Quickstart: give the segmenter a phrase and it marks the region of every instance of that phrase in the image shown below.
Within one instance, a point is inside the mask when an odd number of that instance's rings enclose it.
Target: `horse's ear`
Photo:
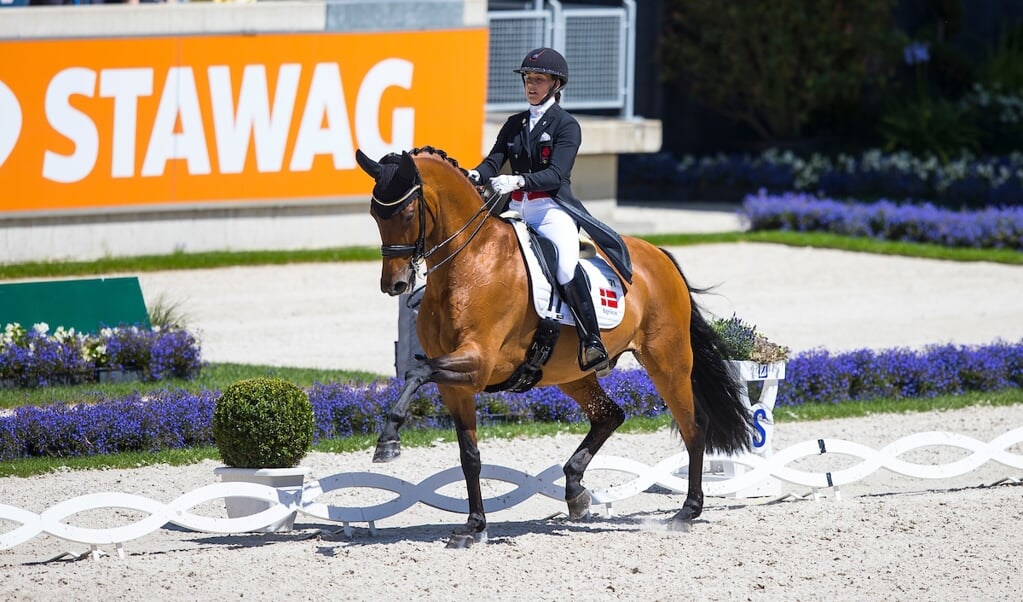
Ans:
[[[358,148],[356,151],[356,159],[359,166],[369,175],[375,179],[377,179],[381,172],[381,167],[379,163],[371,159]]]
[[[416,180],[417,170],[412,156],[406,151],[402,151],[398,166],[398,174],[402,181],[411,182],[415,182]]]

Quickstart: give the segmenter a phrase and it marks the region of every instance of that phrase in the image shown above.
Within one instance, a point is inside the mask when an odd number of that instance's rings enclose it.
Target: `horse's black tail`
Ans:
[[[702,315],[693,295],[706,291],[690,287],[678,263],[670,253],[662,249],[674,264],[687,287],[691,305],[690,338],[693,356],[692,382],[695,400],[696,419],[704,433],[706,451],[730,454],[749,450],[751,446],[753,426],[751,413],[744,403],[742,393],[745,384],[731,368],[727,361],[723,345],[718,335]]]

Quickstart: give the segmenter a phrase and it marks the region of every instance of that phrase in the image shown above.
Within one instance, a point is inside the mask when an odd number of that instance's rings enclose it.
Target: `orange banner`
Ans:
[[[369,194],[372,182],[355,164],[355,148],[376,159],[387,153],[427,145],[437,146],[470,167],[481,158],[488,52],[487,29],[351,34],[236,35],[153,38],[0,42],[0,56],[18,58],[0,62],[0,212],[11,212],[200,202],[328,197]]]

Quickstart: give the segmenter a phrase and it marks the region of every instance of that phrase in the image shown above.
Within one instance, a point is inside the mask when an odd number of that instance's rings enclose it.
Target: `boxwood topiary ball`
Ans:
[[[228,466],[242,468],[287,468],[296,466],[311,448],[314,425],[312,407],[306,392],[292,383],[276,378],[255,378],[236,382],[228,387],[216,402],[213,413],[212,433],[222,459]]]

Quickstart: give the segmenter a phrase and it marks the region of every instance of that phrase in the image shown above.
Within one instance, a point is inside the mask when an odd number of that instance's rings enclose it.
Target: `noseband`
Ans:
[[[371,201],[385,207],[391,207],[401,205],[407,202],[411,195],[416,194],[417,210],[419,217],[420,227],[416,243],[411,245],[405,244],[381,245],[381,253],[383,257],[398,257],[412,254],[414,264],[425,258],[425,201],[421,182],[417,183],[398,199],[390,203],[384,202],[374,196]]]

